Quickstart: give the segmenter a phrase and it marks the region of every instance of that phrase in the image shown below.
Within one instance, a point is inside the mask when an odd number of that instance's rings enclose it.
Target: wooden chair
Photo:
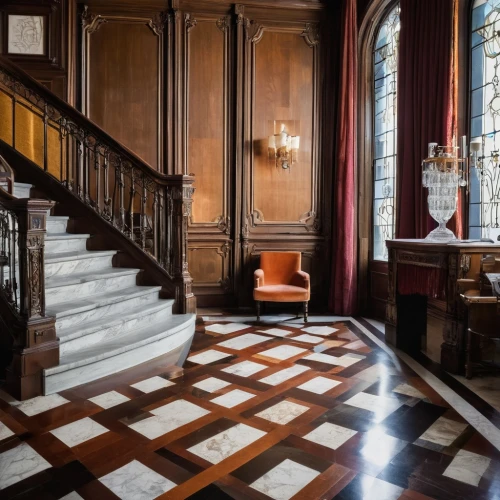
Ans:
[[[301,270],[301,252],[262,252],[260,258],[260,268],[255,271],[254,276],[254,286],[253,297],[256,302],[257,316],[257,320],[260,320],[260,310],[261,302],[303,302],[304,320],[307,323],[308,307],[308,302],[310,299],[310,279],[309,274]]]

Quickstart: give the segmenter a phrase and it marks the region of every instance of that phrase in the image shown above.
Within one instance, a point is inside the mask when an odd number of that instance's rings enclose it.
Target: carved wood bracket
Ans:
[[[312,48],[313,47],[319,44],[320,38],[319,23],[306,23],[304,31],[301,33],[301,37],[303,37],[308,46]]]

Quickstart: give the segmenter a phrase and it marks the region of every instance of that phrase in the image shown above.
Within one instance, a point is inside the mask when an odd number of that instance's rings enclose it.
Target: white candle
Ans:
[[[276,137],[274,135],[270,135],[268,139],[268,147],[272,149],[275,149],[276,147]]]
[[[297,150],[299,149],[300,137],[301,136],[293,136],[291,141],[291,145],[292,149]]]

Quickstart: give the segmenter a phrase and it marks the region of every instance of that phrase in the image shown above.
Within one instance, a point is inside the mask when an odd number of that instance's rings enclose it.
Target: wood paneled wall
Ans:
[[[167,6],[164,0],[149,0],[143,3],[109,0],[89,0],[80,6],[83,22],[80,57],[83,108],[91,118],[156,168],[166,173],[190,173],[196,177],[194,201],[189,228],[189,264],[199,305],[247,306],[252,304],[253,273],[262,250],[297,250],[303,253],[303,269],[312,274],[312,301],[318,305],[326,302],[328,282],[331,202],[324,185],[331,182],[331,166],[327,168],[322,163],[321,129],[323,122],[320,99],[324,77],[319,32],[320,21],[325,14],[325,4],[319,0],[249,0],[244,4],[233,4],[224,0],[171,0]],[[283,122],[291,135],[300,135],[300,150],[297,161],[288,172],[278,167],[268,156],[267,137],[278,131]]]

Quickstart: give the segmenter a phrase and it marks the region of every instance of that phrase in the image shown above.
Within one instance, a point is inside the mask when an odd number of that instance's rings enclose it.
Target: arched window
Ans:
[[[396,167],[397,125],[396,119],[397,99],[397,82],[398,48],[400,24],[399,19],[400,8],[398,3],[385,17],[379,27],[375,40],[373,51],[374,96],[373,103],[373,155],[374,177],[373,212],[373,259],[385,261],[388,257],[385,241],[394,238],[395,228]]]
[[[469,238],[489,237],[495,239],[500,235],[500,175],[499,162],[500,140],[500,36],[500,0],[474,0],[472,14],[470,97],[470,128],[471,142],[476,142],[478,150],[477,160],[471,162],[469,208]]]

